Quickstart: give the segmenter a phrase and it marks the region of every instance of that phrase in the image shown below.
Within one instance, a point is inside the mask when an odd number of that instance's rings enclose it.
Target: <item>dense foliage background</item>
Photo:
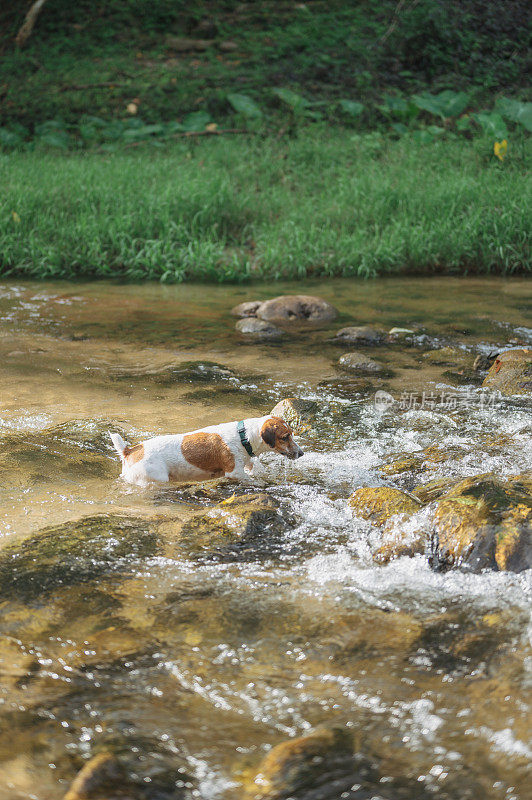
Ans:
[[[472,92],[480,108],[498,92],[525,99],[531,67],[532,4],[524,0],[390,0],[375,3],[364,0],[310,0],[304,3],[264,0],[200,2],[196,0],[78,0],[47,0],[25,49],[16,49],[13,41],[30,3],[26,0],[16,0],[0,11],[0,125],[15,122],[30,127],[54,118],[73,123],[88,112],[106,119],[123,115],[128,104],[134,100],[142,117],[150,122],[169,121],[200,109],[219,121],[233,117],[235,110],[227,99],[227,93],[245,93],[269,113],[282,115],[286,109],[271,88],[287,86],[313,102],[324,104],[314,110],[333,121],[339,116],[331,100],[349,98],[364,103],[363,123],[374,125],[380,120],[376,107],[385,93],[411,94],[424,89]]]

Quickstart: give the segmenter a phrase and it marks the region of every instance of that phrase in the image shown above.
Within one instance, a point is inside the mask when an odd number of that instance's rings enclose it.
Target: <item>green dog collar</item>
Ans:
[[[245,426],[244,421],[239,421],[237,425],[237,429],[239,434],[242,445],[249,455],[250,457],[254,457],[254,453],[246,434]]]

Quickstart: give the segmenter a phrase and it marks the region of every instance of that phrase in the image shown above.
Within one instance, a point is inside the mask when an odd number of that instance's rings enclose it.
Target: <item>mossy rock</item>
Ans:
[[[0,550],[0,599],[19,599],[30,601],[61,587],[91,581],[102,576],[127,570],[131,560],[156,555],[158,543],[156,534],[144,520],[116,515],[97,515],[47,528],[21,542],[11,543]]]
[[[381,364],[361,353],[355,352],[350,352],[343,355],[337,360],[337,365],[340,369],[357,374],[366,374],[386,376],[392,375],[390,370],[385,369]]]
[[[423,631],[422,623],[413,616],[403,612],[390,612],[372,608],[343,614],[338,620],[331,621],[331,641],[333,652],[331,656],[332,663],[347,666],[352,665],[354,659],[363,658],[382,657],[384,653],[407,656],[411,651]],[[327,638],[324,644],[328,644]]]
[[[305,800],[318,797],[322,800],[335,800],[355,782],[357,776],[353,750],[353,734],[343,728],[334,727],[330,729],[318,729],[308,735],[288,740],[277,745],[266,755],[259,768],[259,772],[255,779],[255,785],[249,788],[247,797],[263,800]]]
[[[256,553],[257,548],[268,550],[272,540],[277,539],[286,528],[288,524],[279,511],[279,504],[275,499],[263,492],[253,494],[235,495],[203,511],[196,512],[192,517],[184,522],[178,520],[162,523],[159,531],[168,535],[180,552],[184,552],[189,557],[215,559],[245,558],[249,549],[249,554]]]
[[[348,501],[355,514],[378,524],[383,524],[392,516],[398,514],[412,514],[421,508],[421,504],[409,495],[396,488],[388,487],[361,487],[352,494]]]
[[[213,384],[238,381],[239,377],[233,370],[220,363],[206,360],[198,360],[196,361],[185,361],[178,364],[172,364],[161,367],[153,368],[124,369],[113,373],[109,376],[111,380],[120,381],[149,383],[164,387],[170,387],[177,384]]]
[[[75,778],[70,788],[64,796],[64,800],[105,800],[122,795],[122,790],[128,782],[119,761],[110,753],[102,752],[87,761]]]
[[[451,347],[445,347],[423,353],[422,359],[427,363],[437,365],[446,365],[458,367],[472,367],[473,361],[472,357],[467,353],[459,349]]]
[[[93,477],[103,479],[116,476],[116,467],[115,458],[110,457],[113,452],[108,433],[110,425],[106,422],[89,420],[81,422],[74,420],[37,431],[11,434],[1,438],[0,471],[5,475],[24,476],[24,479],[35,480],[49,477],[50,475],[72,479]]]
[[[408,454],[404,454],[404,455],[379,467],[378,470],[381,474],[389,476],[401,474],[406,472],[419,471],[423,468],[423,459],[418,456],[420,455]]]
[[[430,503],[439,498],[459,482],[455,479],[451,478],[437,478],[422,484],[416,485],[412,490],[412,492],[424,505]]]
[[[500,353],[495,360],[482,384],[483,388],[500,391],[504,395],[532,395],[532,349],[526,348],[519,348]]]
[[[503,482],[491,474],[487,474],[465,479],[457,484],[440,499],[437,505],[432,524],[432,566],[445,569],[454,566],[464,566],[474,571],[485,569],[504,569],[518,572],[532,566],[531,520],[532,516],[532,498],[518,481]]]
[[[284,420],[292,429],[296,433],[307,427],[315,418],[318,408],[317,402],[298,398],[284,398],[276,404],[270,413]]]

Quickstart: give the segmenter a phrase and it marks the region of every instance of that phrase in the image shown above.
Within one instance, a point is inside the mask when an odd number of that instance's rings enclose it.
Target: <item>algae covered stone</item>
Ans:
[[[77,775],[68,791],[64,796],[64,800],[104,800],[121,794],[127,782],[123,769],[117,759],[111,753],[102,752],[88,760]]]
[[[528,395],[532,394],[532,348],[516,348],[498,354],[481,387],[499,391],[504,395]]]
[[[352,494],[348,501],[355,514],[378,524],[383,524],[392,516],[396,514],[413,514],[421,508],[421,503],[407,493],[395,488],[384,487],[361,487]]]
[[[47,528],[20,542],[11,543],[0,550],[0,599],[18,598],[28,601],[46,594],[57,588],[89,581],[102,576],[129,569],[133,559],[151,556],[157,552],[157,535],[144,520],[118,515],[97,515]]]
[[[376,374],[385,372],[384,367],[380,364],[372,359],[360,353],[352,352],[354,353],[347,353],[341,356],[338,361],[338,367],[349,372],[367,374]]]
[[[272,416],[280,417],[296,432],[304,428],[310,424],[315,417],[319,405],[315,401],[300,399],[302,398],[286,398],[278,402],[271,411]]]
[[[179,520],[162,523],[159,529],[161,533],[167,534],[179,551],[190,557],[220,558],[241,555],[248,546],[254,551],[257,541],[263,540],[263,546],[267,549],[270,541],[280,535],[287,525],[285,520],[279,511],[279,503],[272,497],[264,493],[235,495],[215,505],[194,514],[183,523]]]
[[[354,783],[357,776],[353,750],[353,735],[343,727],[320,728],[308,735],[288,740],[277,745],[268,753],[261,764],[253,787],[247,796],[263,800],[304,800],[318,797],[322,800],[335,800]]]
[[[464,566],[474,571],[485,569],[509,570],[518,572],[532,566],[532,544],[531,540],[532,518],[532,498],[519,481],[503,482],[493,475],[488,474],[465,479],[457,484],[438,501],[432,523],[432,566],[445,569],[454,566]]]

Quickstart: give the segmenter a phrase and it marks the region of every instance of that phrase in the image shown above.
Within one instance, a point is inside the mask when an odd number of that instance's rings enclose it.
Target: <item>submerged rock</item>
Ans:
[[[420,471],[423,467],[424,460],[418,455],[407,453],[400,457],[379,467],[379,472],[384,475],[397,475],[407,472]]]
[[[152,556],[157,552],[157,536],[144,520],[116,515],[97,515],[47,528],[22,541],[9,544],[0,550],[0,599],[16,598],[29,601],[47,594],[57,588],[90,581],[101,576],[129,569],[131,559]]]
[[[463,367],[472,367],[471,358],[468,353],[467,353],[462,350],[448,346],[427,352],[423,354],[423,360],[431,364],[440,365],[447,365]]]
[[[380,331],[368,326],[350,326],[341,329],[336,333],[333,341],[341,344],[354,345],[352,344],[363,345],[377,345],[382,342],[384,338],[384,334]]]
[[[258,339],[266,339],[279,338],[284,335],[284,331],[272,324],[266,321],[252,317],[247,317],[240,320],[236,323],[236,330],[244,335]]]
[[[315,798],[322,800],[335,800],[354,783],[357,776],[356,763],[354,757],[353,735],[343,728],[334,727],[330,729],[318,729],[310,734],[283,742],[273,748],[265,757],[259,768],[259,773],[255,779],[255,785],[250,793],[252,797],[263,800],[308,800]]]
[[[500,391],[503,395],[524,394],[529,396],[532,392],[532,349],[526,348],[506,350],[497,356],[481,387]]]
[[[398,514],[411,514],[421,509],[421,504],[411,496],[395,488],[383,486],[379,487],[361,487],[352,494],[348,501],[355,514],[378,524],[383,524],[392,516]]]
[[[452,566],[464,566],[474,571],[485,569],[509,570],[518,572],[532,566],[532,500],[529,493],[523,490],[523,485],[517,481],[505,483],[489,474],[465,479],[457,484],[440,499],[437,505],[432,524],[432,566],[441,569],[446,569]]]
[[[90,759],[82,768],[74,780],[69,790],[64,796],[64,800],[109,800],[115,797],[124,797],[123,791],[126,787],[127,779],[119,762],[111,753],[102,752]]]
[[[1,439],[0,458],[0,471],[4,477],[12,474],[16,480],[40,480],[49,476],[65,476],[70,480],[94,477],[104,479],[116,475],[115,458],[109,458],[112,452],[108,431],[110,425],[103,420],[72,421],[35,431],[9,434]]]
[[[270,414],[281,418],[291,427],[294,432],[297,432],[309,425],[315,417],[319,405],[314,401],[297,398],[285,398],[277,403],[272,410]]]
[[[320,322],[332,321],[337,315],[337,310],[330,304],[321,298],[307,295],[283,295],[262,303],[258,309],[257,316],[264,320],[272,322],[293,322],[297,321]]]
[[[330,393],[341,398],[352,399],[358,395],[368,394],[375,391],[376,386],[382,385],[380,380],[373,382],[366,378],[353,376],[339,379],[325,380],[318,383],[318,388]]]
[[[174,541],[180,552],[184,551],[190,557],[215,559],[236,557],[244,557],[249,545],[250,554],[256,553],[257,541],[263,540],[264,549],[268,549],[272,538],[278,537],[286,527],[287,523],[279,512],[279,503],[264,492],[254,494],[235,495],[203,511],[197,512],[188,520],[183,523],[181,521],[163,522],[159,531],[168,534]]]
[[[245,318],[256,317],[258,309],[263,301],[247,301],[237,305],[231,309],[231,314],[236,317]]]
[[[122,369],[113,373],[110,377],[114,380],[137,381],[153,383],[159,386],[170,387],[176,384],[184,384],[232,382],[238,381],[238,377],[234,371],[222,364],[206,360],[198,360],[196,361],[188,361],[156,368]]]
[[[352,352],[354,353],[347,353],[341,356],[338,361],[338,366],[342,369],[347,371],[356,373],[373,374],[382,373],[385,371],[383,366],[370,358],[360,353]]]

